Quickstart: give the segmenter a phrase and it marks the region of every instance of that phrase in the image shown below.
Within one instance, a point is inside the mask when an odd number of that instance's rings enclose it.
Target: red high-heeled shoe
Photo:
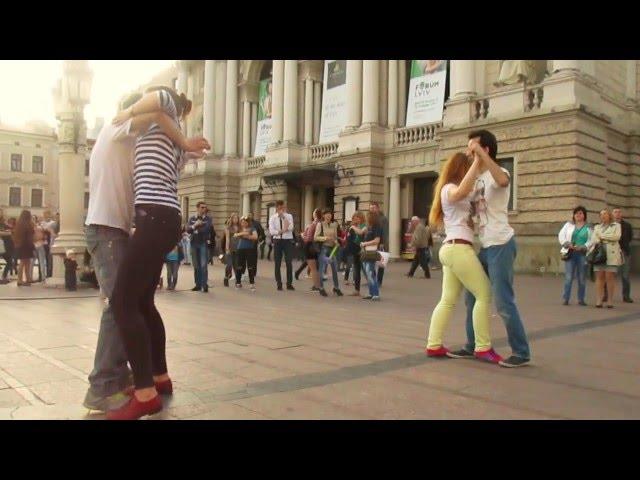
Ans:
[[[168,379],[161,382],[155,382],[155,387],[158,394],[163,395],[161,394],[168,395],[172,395],[173,391],[173,388],[171,379]],[[131,385],[124,390],[124,393],[129,396],[133,395],[135,391],[135,386]]]
[[[108,411],[106,417],[109,420],[136,420],[146,415],[151,415],[160,412],[163,407],[161,398],[158,394],[150,400],[144,402],[137,399],[134,394],[128,403],[119,409]]]

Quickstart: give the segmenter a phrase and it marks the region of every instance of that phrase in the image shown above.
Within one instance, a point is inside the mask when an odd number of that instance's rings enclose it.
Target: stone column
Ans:
[[[475,61],[471,60],[451,60],[451,98],[464,98],[477,95],[476,85]]]
[[[251,140],[250,155],[248,156],[253,156],[255,151],[255,145],[257,133],[257,103],[251,103]]]
[[[188,86],[188,70],[185,64],[185,61],[178,61],[177,63],[178,71],[178,75],[176,87],[179,94],[182,93],[187,94]]]
[[[408,96],[407,95],[407,65],[405,60],[399,60],[398,67],[398,92],[399,96],[398,115],[397,125],[401,127],[405,126],[406,120],[406,112]]]
[[[400,183],[400,176],[395,176],[390,178],[389,208],[388,212],[389,228],[389,245],[385,246],[388,250],[392,258],[400,258],[401,238],[400,239],[401,226]]]
[[[204,96],[203,105],[203,136],[211,143],[213,143],[215,134],[215,64],[215,60],[205,60]]]
[[[313,211],[316,207],[314,204],[313,185],[304,185],[304,217],[301,222],[304,227],[308,222],[311,222]]]
[[[313,81],[310,77],[305,80],[305,105],[304,110],[305,114],[304,121],[304,145],[311,145],[313,141],[313,92]]]
[[[238,60],[227,60],[226,83],[225,123],[226,124],[225,137],[225,148],[224,150],[225,156],[233,157],[237,155],[238,99]]]
[[[356,129],[361,125],[362,101],[362,82],[363,60],[347,60],[347,67],[346,78],[347,88],[347,129]]]
[[[251,103],[245,100],[243,103],[243,118],[242,141],[242,156],[246,158],[251,156],[250,149],[251,151]]]
[[[222,155],[225,151],[224,145],[225,139],[225,107],[226,103],[225,99],[226,89],[226,62],[222,61],[216,62],[215,80],[214,119],[215,130],[214,133],[213,146],[212,144],[213,152],[217,155]]]
[[[378,124],[379,110],[379,60],[363,60],[363,85],[362,90],[363,94],[362,107],[362,124],[369,125]]]
[[[251,211],[250,198],[250,193],[247,192],[242,194],[242,216],[247,215],[252,212]]]
[[[283,126],[284,106],[283,102],[284,94],[284,60],[273,60],[273,84],[272,107],[272,143],[278,143],[282,141],[283,137]]]
[[[284,60],[284,96],[283,94],[284,103],[283,141],[287,141],[293,143],[297,143],[297,93],[298,87],[297,70],[298,60]]]
[[[321,123],[321,115],[322,107],[321,103],[322,93],[322,82],[314,82],[313,89],[313,144],[318,144],[319,140],[319,136]]]
[[[398,112],[398,60],[389,60],[388,79],[389,77],[388,86],[388,99],[387,122],[387,126],[392,129],[397,126]]]

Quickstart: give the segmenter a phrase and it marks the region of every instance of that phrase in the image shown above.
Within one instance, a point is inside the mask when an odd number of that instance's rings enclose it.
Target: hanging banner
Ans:
[[[447,60],[413,60],[411,66],[411,71],[407,110],[406,127],[420,125],[441,121],[443,116],[443,111],[447,70]]]
[[[254,157],[264,155],[267,147],[271,141],[272,119],[272,90],[273,86],[272,79],[271,78],[260,81],[259,88],[258,114],[255,146],[254,153]]]
[[[319,144],[329,143],[338,141],[339,134],[346,124],[347,120],[347,108],[346,99],[347,95],[346,86],[346,60],[326,60],[324,68],[324,79],[321,124],[319,140]]]

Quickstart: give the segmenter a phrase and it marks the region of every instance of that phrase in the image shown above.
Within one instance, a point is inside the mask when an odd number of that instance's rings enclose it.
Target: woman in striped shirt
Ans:
[[[135,232],[128,245],[118,272],[111,300],[115,320],[120,330],[134,378],[135,390],[130,401],[121,408],[107,413],[107,419],[136,419],[162,410],[162,402],[158,394],[172,394],[172,383],[167,372],[165,345],[166,340],[163,322],[154,302],[155,291],[160,277],[165,255],[172,250],[180,238],[182,220],[177,191],[178,173],[187,158],[185,152],[171,141],[157,124],[152,124],[148,130],[138,138],[135,149],[134,186],[135,202]],[[178,124],[190,112],[191,102],[171,89],[160,86],[157,97],[161,109]],[[202,138],[202,149],[209,149],[208,144]]]

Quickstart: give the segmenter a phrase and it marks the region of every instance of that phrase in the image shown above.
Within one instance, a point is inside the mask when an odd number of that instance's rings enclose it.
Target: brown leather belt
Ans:
[[[473,243],[464,239],[453,239],[445,242],[443,243],[448,244],[464,244],[473,245]]]

